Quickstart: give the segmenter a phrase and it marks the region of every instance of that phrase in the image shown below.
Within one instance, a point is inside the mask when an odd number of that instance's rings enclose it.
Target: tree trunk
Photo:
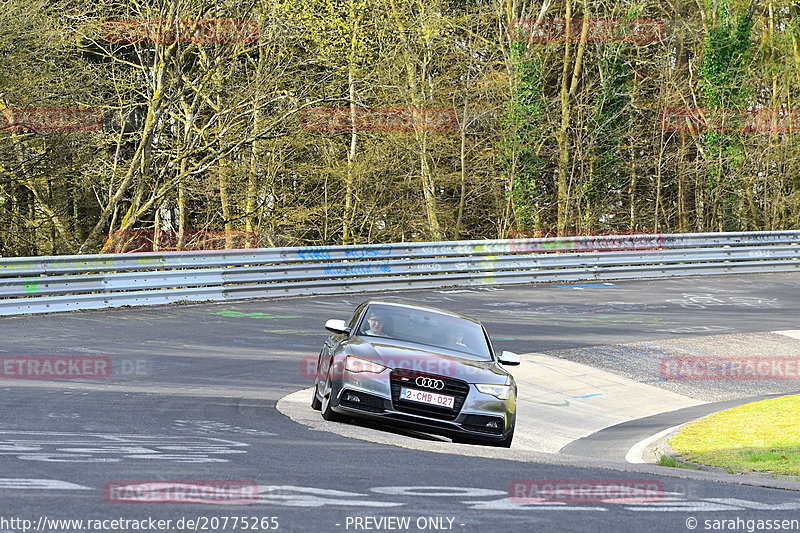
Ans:
[[[557,207],[557,226],[559,234],[563,234],[567,224],[569,204],[569,194],[567,178],[570,160],[569,153],[571,117],[571,101],[575,94],[579,81],[588,29],[587,18],[583,19],[581,34],[571,75],[569,71],[571,60],[571,35],[574,30],[571,26],[572,12],[571,0],[567,0],[565,17],[566,21],[564,59],[560,92],[561,114],[560,126],[556,138],[558,145]],[[584,14],[587,13],[586,0],[584,0]]]

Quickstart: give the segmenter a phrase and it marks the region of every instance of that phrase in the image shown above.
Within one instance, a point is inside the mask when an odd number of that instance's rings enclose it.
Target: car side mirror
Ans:
[[[345,320],[332,319],[327,321],[325,325],[325,329],[333,333],[338,334],[349,334],[350,330],[346,325]]]
[[[507,351],[503,351],[498,359],[501,364],[511,366],[520,364],[521,360],[519,355],[513,352]]]

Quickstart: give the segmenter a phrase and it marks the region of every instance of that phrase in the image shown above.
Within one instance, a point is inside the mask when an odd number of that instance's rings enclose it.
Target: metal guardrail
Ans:
[[[181,301],[213,301],[265,297],[519,283],[550,281],[600,280],[710,274],[793,271],[800,270],[800,231],[678,234],[653,234],[470,241],[181,252],[137,253],[75,256],[0,258],[0,315],[56,312],[69,310],[163,304]]]

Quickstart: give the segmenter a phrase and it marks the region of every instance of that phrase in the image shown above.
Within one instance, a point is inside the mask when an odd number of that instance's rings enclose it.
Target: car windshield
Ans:
[[[381,337],[442,348],[468,354],[479,360],[491,360],[490,350],[481,325],[471,321],[432,311],[394,306],[376,305],[369,305],[358,329],[358,335],[365,338]]]

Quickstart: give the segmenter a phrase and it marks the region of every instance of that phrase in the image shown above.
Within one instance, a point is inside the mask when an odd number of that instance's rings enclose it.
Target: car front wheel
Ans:
[[[313,389],[311,406],[313,410],[320,411],[321,409],[322,404],[317,395],[318,385],[318,384],[315,380],[315,384]]]
[[[514,433],[514,428],[513,425],[511,430],[506,437],[506,438],[501,441],[493,442],[488,445],[497,447],[501,447],[510,448]]]
[[[328,376],[323,391],[323,395],[321,405],[321,413],[323,418],[328,421],[342,421],[344,417],[332,410],[331,406],[332,396],[332,385],[330,376]]]

